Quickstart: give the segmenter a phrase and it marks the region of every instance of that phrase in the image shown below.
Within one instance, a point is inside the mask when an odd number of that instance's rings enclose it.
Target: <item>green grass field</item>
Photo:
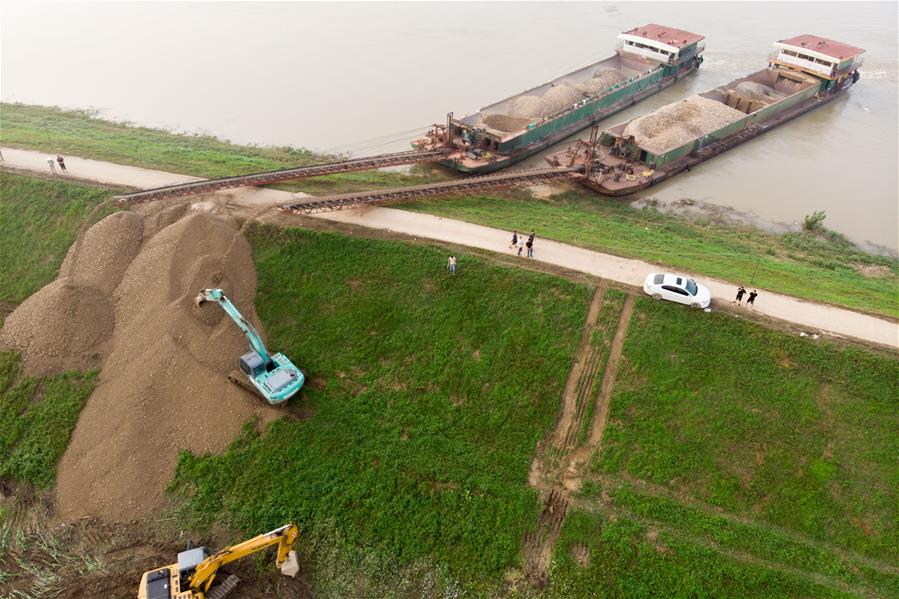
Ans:
[[[174,487],[189,499],[187,510],[200,525],[222,522],[246,531],[267,529],[287,519],[297,519],[308,536],[330,526],[353,547],[378,549],[405,565],[424,559],[448,568],[452,576],[475,586],[493,584],[507,568],[518,564],[520,539],[539,509],[535,491],[526,486],[527,470],[537,442],[551,425],[586,315],[591,289],[553,277],[490,264],[463,254],[455,277],[446,270],[447,253],[433,248],[296,230],[282,231],[267,227],[253,229],[250,235],[260,280],[256,306],[268,330],[270,344],[290,355],[309,377],[303,399],[294,404],[308,406],[315,414],[305,422],[282,420],[261,436],[248,435],[220,457],[182,456]]]
[[[113,194],[110,190],[94,186],[16,175],[0,172],[0,301],[18,303],[55,278],[66,252],[86,219],[97,206]],[[97,212],[92,218],[98,220],[115,209],[111,206]]]
[[[679,588],[698,589],[699,596],[896,596],[899,592],[899,527],[899,470],[896,466],[899,423],[899,363],[894,358],[829,344],[817,344],[718,314],[702,315],[640,298],[626,338],[603,443],[556,554],[560,596],[608,579],[630,562],[598,541],[611,535],[642,565],[632,594],[619,589],[607,596],[651,596],[680,576]],[[589,546],[590,566],[581,568],[570,554],[577,543]],[[691,571],[682,567],[682,558],[704,565]],[[660,537],[649,543],[645,535],[651,530]]]
[[[162,130],[102,120],[89,111],[67,110],[42,106],[2,103],[0,107],[0,142],[3,146],[75,155],[82,157],[203,177],[224,177],[329,162],[339,157],[314,153],[303,148],[240,146],[206,135],[179,135]],[[380,171],[364,171],[320,177],[279,185],[283,189],[319,194],[344,192],[421,183],[424,178],[443,178],[439,172],[414,175]]]
[[[39,488],[49,488],[55,480],[57,462],[64,451],[81,410],[93,389],[95,373],[69,372],[54,376],[35,378],[22,375],[19,354],[3,351],[0,355],[0,480],[9,479]]]
[[[529,231],[535,228],[539,236],[628,257],[634,257],[667,266],[800,297],[841,305],[868,312],[899,317],[899,260],[866,254],[838,235],[829,232],[820,236],[797,233],[774,235],[750,228],[708,223],[664,215],[653,209],[636,210],[616,199],[604,198],[586,191],[574,190],[542,200],[520,193],[422,200],[412,204],[402,204],[402,208],[509,230]],[[862,269],[874,266],[876,274],[862,275]]]
[[[515,586],[523,533],[538,520],[539,502],[525,479],[537,442],[552,429],[592,292],[587,286],[461,254],[455,278],[446,271],[447,252],[431,247],[297,230],[251,227],[249,233],[260,281],[256,304],[271,346],[289,355],[307,373],[307,385],[285,417],[260,434],[251,427],[222,456],[182,456],[171,490],[184,524],[229,531],[235,539],[297,519],[303,530],[304,566],[318,597],[379,597],[540,594]],[[625,341],[603,444],[571,505],[554,553],[546,597],[899,597],[899,470],[894,457],[899,453],[899,361],[894,357],[790,336],[722,314],[706,314],[638,298]],[[111,192],[77,184],[3,174],[0,228],[0,298],[15,303],[51,280],[82,221]],[[17,354],[0,354],[0,479],[52,487],[55,466],[93,384],[94,373],[32,379],[21,375]],[[624,294],[607,289],[597,328],[611,337]],[[591,341],[606,355],[609,341],[600,334]]]

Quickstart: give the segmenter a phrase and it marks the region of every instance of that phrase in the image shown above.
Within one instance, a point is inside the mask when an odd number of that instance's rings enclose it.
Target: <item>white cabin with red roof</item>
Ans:
[[[622,41],[619,46],[620,50],[656,60],[663,64],[672,64],[680,57],[684,57],[692,53],[700,53],[703,48],[700,43],[704,38],[704,36],[676,28],[655,24],[647,24],[619,34],[618,39]]]
[[[858,67],[861,63],[860,57],[864,50],[841,42],[809,34],[804,34],[780,41],[773,45],[779,50],[771,57],[771,65],[780,65],[801,70],[813,75],[826,79],[833,80],[848,73]]]

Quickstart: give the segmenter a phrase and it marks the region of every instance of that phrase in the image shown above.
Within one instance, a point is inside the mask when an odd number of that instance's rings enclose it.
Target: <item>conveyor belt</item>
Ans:
[[[442,148],[428,151],[410,151],[386,154],[363,158],[352,159],[331,163],[236,176],[198,181],[145,190],[117,196],[117,202],[121,204],[132,204],[240,187],[264,185],[287,180],[345,172],[374,169],[391,166],[439,161],[451,153],[450,149]]]
[[[408,200],[422,197],[446,194],[467,193],[483,189],[533,184],[545,181],[569,178],[577,178],[581,176],[578,168],[556,167],[524,170],[474,177],[468,177],[432,184],[320,197],[282,206],[281,209],[297,214],[303,214],[352,208],[367,205],[375,205],[390,201]]]

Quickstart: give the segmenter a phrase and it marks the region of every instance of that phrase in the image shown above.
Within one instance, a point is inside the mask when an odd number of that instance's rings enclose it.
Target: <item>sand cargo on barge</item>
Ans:
[[[412,146],[423,151],[450,146],[454,151],[442,164],[466,173],[489,173],[511,165],[671,85],[684,76],[696,70],[702,62],[703,36],[667,26],[649,24],[620,34],[615,55],[483,108],[479,111],[456,120],[450,112],[446,124],[435,125],[425,137],[413,141]]]
[[[547,157],[548,163],[558,166],[582,166],[587,174],[581,182],[607,196],[622,196],[644,189],[837,98],[859,79],[862,49],[818,36],[805,34],[776,43],[767,68],[714,89],[668,105],[648,114],[610,128],[584,142]]]

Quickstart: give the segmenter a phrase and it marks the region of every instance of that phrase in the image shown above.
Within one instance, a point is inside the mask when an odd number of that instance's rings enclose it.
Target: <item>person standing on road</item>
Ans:
[[[743,296],[746,292],[744,286],[740,285],[738,288],[736,296],[736,300],[735,300],[738,305],[742,305],[742,300]]]
[[[526,244],[528,249],[527,253],[527,257],[532,258],[533,256],[533,246],[535,238],[535,233],[533,229],[529,236],[528,240]]]
[[[53,175],[57,175],[55,163],[56,165],[55,158],[51,156],[47,158],[47,162],[49,166],[50,170]]]
[[[456,258],[453,254],[449,258],[448,263],[448,267],[452,275],[456,274],[455,273],[456,265]]]
[[[61,155],[57,155],[56,161],[57,161],[59,165],[62,172],[66,172],[67,169],[65,164],[64,159]]]
[[[520,236],[518,239],[517,252],[517,256],[521,256],[523,248],[524,248],[524,236]]]
[[[754,309],[754,302],[758,294],[756,290],[753,290],[749,295],[747,301],[747,307],[748,307],[752,306]]]
[[[512,241],[511,242],[510,249],[514,249],[517,246],[518,242],[518,236],[517,231],[513,231]]]

